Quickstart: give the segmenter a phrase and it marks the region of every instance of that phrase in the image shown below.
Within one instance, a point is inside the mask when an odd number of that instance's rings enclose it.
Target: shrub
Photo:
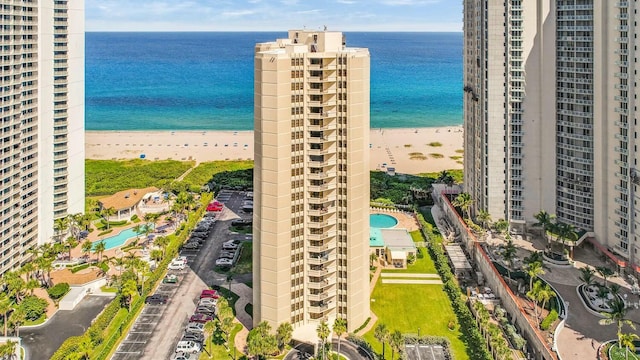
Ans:
[[[431,142],[427,145],[433,147],[441,147],[442,145],[442,143],[438,142]]]
[[[48,305],[47,301],[36,296],[28,296],[21,302],[20,306],[25,310],[27,320],[36,320],[44,314],[46,309]]]
[[[556,310],[552,309],[550,313],[543,320],[540,325],[540,328],[545,331],[549,329],[554,322],[558,319],[558,314]]]
[[[71,268],[70,270],[72,273],[76,273],[77,272],[88,268],[91,264],[89,263],[85,263]]]
[[[110,230],[103,231],[99,233],[98,232],[98,236],[102,236],[110,233],[114,230],[112,229],[108,229]]]
[[[130,217],[131,221],[139,220],[138,216],[139,215],[135,214],[134,215]]]
[[[52,287],[47,290],[48,293],[50,298],[54,300],[57,300],[63,297],[70,289],[70,287],[68,283],[58,283]]]
[[[444,157],[444,155],[439,153],[431,153],[429,154],[432,158],[437,159],[445,158]]]
[[[362,325],[353,331],[354,334],[357,333],[363,329],[367,326],[371,319],[369,316]]]

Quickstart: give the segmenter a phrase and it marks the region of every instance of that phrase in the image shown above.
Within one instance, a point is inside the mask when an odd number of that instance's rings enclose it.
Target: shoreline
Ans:
[[[252,160],[254,151],[253,130],[86,130],[85,135],[85,159],[114,160],[143,158],[150,160],[174,160],[203,162],[219,160]],[[394,167],[398,173],[414,174],[454,169],[462,169],[463,130],[461,125],[439,127],[403,128],[370,128],[370,169],[384,171],[389,167]]]

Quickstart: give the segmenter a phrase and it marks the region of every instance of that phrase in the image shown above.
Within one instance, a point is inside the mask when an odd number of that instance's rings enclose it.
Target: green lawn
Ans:
[[[227,171],[232,171],[243,170],[253,168],[253,161],[245,160],[240,161],[221,161],[205,162],[201,163],[183,179],[183,182],[189,185],[197,186],[201,186],[210,181],[215,174]]]
[[[420,335],[446,336],[450,339],[453,354],[457,360],[469,360],[464,343],[460,339],[461,333],[457,330],[452,332],[447,328],[450,320],[457,321],[449,300],[441,285],[389,284],[382,284],[381,277],[378,281],[371,297],[371,309],[378,318],[377,324],[384,323],[391,332],[398,330],[407,334],[417,334],[420,327]],[[384,270],[384,272],[415,273],[437,273],[435,266],[426,249],[422,248],[422,256],[418,256],[415,264],[410,265],[408,269],[396,270]],[[382,345],[373,337],[375,325],[363,338],[370,343],[376,352],[382,353]],[[386,358],[390,359],[391,353],[388,345],[385,352]],[[418,231],[419,239],[413,232],[414,241],[423,241]]]
[[[625,354],[626,350],[624,347],[620,348],[618,346],[616,342],[611,348],[610,350],[611,360],[626,360]],[[633,351],[629,350],[628,356],[628,360],[638,360],[640,359]]]
[[[205,343],[205,351],[201,352],[200,359],[202,360],[215,359],[219,360],[228,359],[233,359],[234,354],[232,345],[229,351],[224,345],[224,339],[221,334],[217,333],[212,334],[213,340],[212,342],[210,337]],[[236,324],[236,325],[231,332],[229,342],[231,344],[234,344],[234,340],[236,335],[242,328],[242,324]],[[242,355],[242,351],[236,350],[236,355]],[[210,346],[213,341],[213,347]]]
[[[241,253],[236,264],[233,268],[233,273],[238,274],[246,274],[252,272],[252,242],[243,242],[241,249]]]
[[[448,298],[444,292],[441,285],[387,284],[382,284],[379,279],[371,298],[371,309],[378,318],[377,324],[384,323],[391,332],[398,330],[404,333],[417,334],[420,327],[420,335],[431,335],[448,337],[451,341],[452,352],[457,360],[463,360],[468,359],[464,343],[460,340],[460,331],[450,331],[447,326],[450,320],[456,319]],[[377,353],[382,353],[382,345],[373,337],[375,326],[369,332],[364,335],[364,339],[369,342]],[[386,356],[390,359],[390,351],[386,351]]]

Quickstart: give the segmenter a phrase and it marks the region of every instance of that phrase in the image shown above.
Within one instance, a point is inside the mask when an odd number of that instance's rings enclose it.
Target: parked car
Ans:
[[[181,262],[175,262],[173,261],[168,265],[168,269],[171,270],[184,270],[185,268],[185,263],[180,261]]]
[[[203,343],[205,339],[204,338],[204,334],[202,333],[195,333],[191,332],[193,333],[186,333],[182,336],[181,340],[186,341],[192,341],[200,343]]]
[[[190,317],[189,321],[192,322],[202,323],[206,323],[213,320],[213,316],[209,315],[207,311],[207,313],[203,312],[196,312]],[[215,312],[215,311],[216,310],[212,311]]]
[[[192,231],[191,237],[192,236],[203,238],[207,238],[209,233],[209,232],[208,228],[196,228],[193,233]]]
[[[188,260],[186,256],[178,256],[172,260],[172,263],[179,263],[181,262],[186,265],[188,261]]]
[[[196,314],[200,314],[208,316],[212,318],[215,317],[216,313],[216,311],[215,307],[212,307],[200,306],[196,308],[194,313]]]
[[[239,245],[237,244],[233,241],[228,241],[224,243],[223,244],[222,248],[226,250],[226,249],[233,250],[237,249]]]
[[[222,202],[218,201],[215,201],[207,205],[206,211],[209,212],[219,212],[223,210],[224,209],[224,205]]]
[[[199,244],[203,244],[205,241],[205,239],[197,237],[190,237],[187,242],[197,242]]]
[[[194,354],[179,352],[180,353],[175,353],[171,358],[171,360],[193,360],[197,359],[197,356]]]
[[[201,245],[196,242],[191,242],[183,245],[183,248],[186,249],[199,249],[200,246]]]
[[[154,295],[147,296],[145,300],[145,304],[150,304],[154,305],[165,304],[168,302],[168,297],[163,295],[157,294],[152,294]]]
[[[215,307],[217,304],[217,299],[211,298],[201,298],[198,303],[197,305],[198,307],[202,306],[207,307]]]
[[[167,274],[169,275],[166,275],[162,282],[166,284],[175,284],[178,282],[178,278],[176,275],[172,274]]]
[[[252,219],[236,219],[231,222],[231,225],[239,227],[248,226],[252,225]]]
[[[218,258],[215,263],[217,267],[218,266],[231,266],[233,265],[233,261],[232,259],[224,258]]]
[[[200,299],[207,298],[218,299],[219,297],[219,295],[217,291],[212,289],[206,289],[202,290],[200,295]]]
[[[187,326],[185,330],[185,332],[190,333],[203,333],[204,331],[204,324],[200,323],[190,322]]]
[[[176,347],[176,351],[174,352],[182,352],[195,354],[201,351],[201,345],[198,343],[191,341],[179,341]]]
[[[235,257],[235,253],[231,251],[221,251],[219,255],[219,258],[223,258],[232,259]]]

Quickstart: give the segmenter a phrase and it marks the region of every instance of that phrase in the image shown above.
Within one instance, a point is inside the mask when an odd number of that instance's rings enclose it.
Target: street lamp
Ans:
[[[418,337],[420,337],[420,327],[418,327]]]

